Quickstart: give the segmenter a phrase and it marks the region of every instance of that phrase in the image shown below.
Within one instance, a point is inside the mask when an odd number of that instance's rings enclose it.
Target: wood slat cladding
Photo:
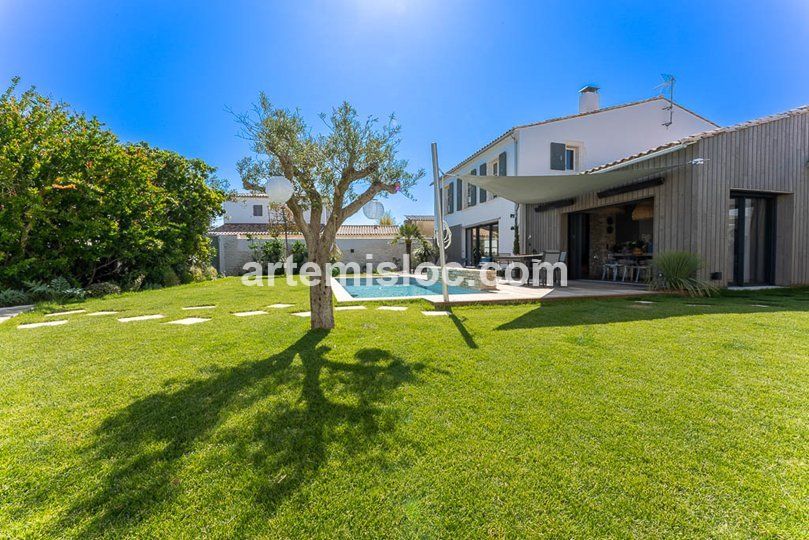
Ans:
[[[705,263],[700,276],[706,280],[712,272],[722,272],[722,285],[732,277],[732,254],[728,252],[728,234],[731,191],[763,192],[776,194],[776,244],[775,283],[783,285],[809,283],[809,111],[704,137],[685,148],[632,166],[636,169],[679,165],[665,174],[665,184],[599,199],[595,192],[579,196],[571,207],[536,212],[530,205],[526,212],[526,246],[529,253],[546,249],[567,249],[566,227],[567,213],[626,203],[649,198],[654,198],[654,243],[656,252],[679,250],[692,252],[701,256]],[[688,164],[696,158],[704,158],[702,166]]]

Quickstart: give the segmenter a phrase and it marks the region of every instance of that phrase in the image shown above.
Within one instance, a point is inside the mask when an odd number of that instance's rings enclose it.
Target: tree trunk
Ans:
[[[332,289],[330,285],[330,275],[327,270],[328,254],[320,253],[316,253],[313,262],[319,266],[321,278],[318,284],[310,286],[310,310],[311,312],[310,321],[312,329],[330,329],[334,328],[334,316],[332,294]]]

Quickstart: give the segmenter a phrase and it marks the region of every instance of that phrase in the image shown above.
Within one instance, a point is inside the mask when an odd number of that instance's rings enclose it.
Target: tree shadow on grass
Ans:
[[[381,349],[362,349],[355,353],[355,361],[341,362],[325,358],[330,349],[321,344],[328,331],[310,331],[285,350],[266,359],[215,371],[209,377],[191,382],[174,391],[166,390],[140,399],[103,422],[97,433],[97,439],[88,450],[91,461],[112,464],[99,489],[74,506],[59,525],[60,530],[79,526],[81,536],[130,530],[183,492],[179,482],[184,457],[200,449],[210,438],[229,446],[225,453],[235,459],[234,468],[247,468],[253,485],[246,486],[254,507],[269,518],[285,500],[314,478],[332,450],[358,456],[377,443],[378,435],[395,427],[397,412],[384,404],[392,392],[401,385],[416,383],[423,364],[409,364]],[[248,426],[226,427],[226,421],[255,404]],[[285,392],[294,398],[265,399]],[[250,516],[242,516],[239,521],[248,521]]]
[[[657,320],[688,316],[730,314],[774,313],[780,311],[809,311],[809,304],[805,300],[806,292],[799,289],[786,289],[785,293],[775,294],[768,292],[751,292],[740,295],[725,293],[721,296],[709,298],[681,298],[645,297],[641,300],[633,299],[586,299],[552,302],[527,312],[496,327],[495,330],[510,330],[591,325]]]

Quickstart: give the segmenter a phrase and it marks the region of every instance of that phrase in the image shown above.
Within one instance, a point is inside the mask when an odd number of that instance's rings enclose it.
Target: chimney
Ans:
[[[586,113],[595,111],[599,109],[599,97],[598,93],[599,87],[594,85],[588,85],[579,90],[579,113]]]

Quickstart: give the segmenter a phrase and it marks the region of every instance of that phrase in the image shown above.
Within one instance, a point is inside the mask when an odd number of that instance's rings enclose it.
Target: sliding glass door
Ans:
[[[773,283],[774,275],[774,241],[775,235],[774,198],[756,194],[732,194],[729,221],[729,249],[733,262],[733,284],[738,286],[751,285],[768,285]]]
[[[499,249],[499,232],[497,223],[494,223],[472,227],[466,229],[466,257],[467,263],[476,266],[480,263],[482,257],[489,258],[497,256]]]

